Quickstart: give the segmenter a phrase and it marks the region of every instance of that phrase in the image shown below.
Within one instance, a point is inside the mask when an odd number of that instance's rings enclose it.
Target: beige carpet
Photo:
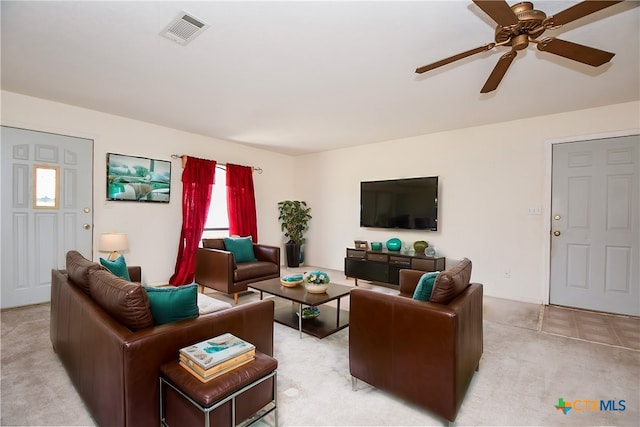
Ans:
[[[542,314],[541,305],[537,304],[526,303],[492,297],[484,296],[483,314],[484,320],[537,331],[540,329],[541,315]]]
[[[486,297],[485,301],[484,354],[458,417],[458,425],[638,425],[640,420],[640,351],[557,336],[539,332],[540,306]],[[321,425],[370,426],[410,425],[415,426],[442,425],[443,420],[360,382],[356,392],[352,392],[348,366],[348,328],[321,340],[305,335],[301,340],[294,329],[275,324],[275,356],[279,361],[278,384],[279,418],[281,426]],[[52,349],[49,340],[49,306],[45,304],[1,312],[1,391],[0,424],[4,426],[94,425]],[[569,401],[581,399],[626,399],[626,411],[569,412],[566,416],[555,408],[559,398]],[[259,298],[257,293],[249,293],[240,298],[240,304]],[[273,425],[273,419],[268,417],[260,426]],[[226,297],[209,293],[221,299]]]

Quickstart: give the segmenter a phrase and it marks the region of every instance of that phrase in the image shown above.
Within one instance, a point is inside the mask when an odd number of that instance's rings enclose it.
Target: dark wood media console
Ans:
[[[386,283],[394,285],[399,285],[399,271],[402,269],[413,269],[427,272],[432,271],[441,271],[445,269],[445,257],[430,257],[412,252],[362,249],[347,248],[346,253],[344,269],[346,277],[354,277],[357,287],[357,280],[361,279]]]

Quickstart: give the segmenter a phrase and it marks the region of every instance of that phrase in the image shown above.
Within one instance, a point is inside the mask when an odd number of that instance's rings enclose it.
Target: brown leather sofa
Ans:
[[[355,288],[350,293],[350,311],[349,360],[354,390],[357,390],[357,379],[397,396],[453,422],[460,408],[474,373],[478,368],[483,349],[482,303],[483,286],[476,283],[469,284],[472,263],[466,258],[450,270],[443,271],[437,276],[430,302],[411,299],[417,284],[424,271],[400,270],[400,295],[383,294],[372,290]]]
[[[280,277],[280,248],[261,244],[253,244],[254,255],[258,261],[254,261],[237,263],[232,252],[226,250],[223,238],[202,239],[203,247],[197,249],[196,262],[195,282],[202,286],[208,287],[227,294],[233,294],[235,305],[238,301],[238,293],[248,290],[248,284],[263,280]]]
[[[142,293],[139,285],[128,284],[124,288],[122,281],[104,270],[100,265],[84,259],[79,253],[72,251],[67,255],[67,270],[52,270],[50,338],[54,349],[60,359],[77,391],[97,424],[101,426],[140,427],[160,425],[159,412],[159,374],[160,366],[177,358],[180,348],[223,333],[229,332],[254,344],[257,350],[267,355],[273,356],[273,302],[267,300],[255,302],[187,320],[156,326],[142,327],[147,315],[143,310],[146,293]],[[238,398],[237,419],[245,419],[272,399],[272,381],[265,381],[264,386]],[[133,329],[116,320],[123,305],[129,305],[136,297],[138,302],[133,315],[126,320],[134,322]],[[229,425],[230,416],[229,405],[214,410],[212,425]],[[129,269],[132,280],[140,280],[140,267]],[[120,292],[116,284],[127,291]]]

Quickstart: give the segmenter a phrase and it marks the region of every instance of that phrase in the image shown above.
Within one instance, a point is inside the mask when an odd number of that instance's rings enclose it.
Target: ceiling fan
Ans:
[[[520,2],[510,7],[504,0],[473,0],[473,2],[498,24],[495,31],[495,43],[489,43],[430,64],[418,68],[414,71],[420,74],[484,51],[488,51],[498,46],[512,46],[510,51],[502,55],[483,87],[480,93],[487,93],[495,90],[503,78],[510,65],[517,55],[517,51],[524,49],[531,43],[535,43],[540,51],[547,52],[595,67],[602,65],[610,61],[615,54],[594,48],[555,38],[538,39],[546,30],[558,28],[568,23],[618,3],[622,1],[584,1],[566,9],[552,16],[548,16],[542,11],[534,9],[533,2]]]

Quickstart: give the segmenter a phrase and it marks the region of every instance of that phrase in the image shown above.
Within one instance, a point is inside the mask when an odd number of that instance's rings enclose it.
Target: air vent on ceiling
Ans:
[[[191,15],[185,12],[181,12],[178,16],[163,29],[160,35],[182,45],[186,45],[208,28],[210,26]]]

